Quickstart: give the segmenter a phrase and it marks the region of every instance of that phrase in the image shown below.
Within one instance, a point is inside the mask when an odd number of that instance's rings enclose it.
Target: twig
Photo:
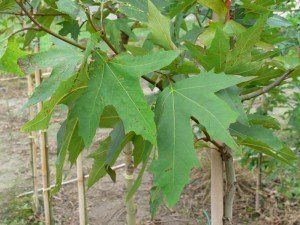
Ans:
[[[35,25],[39,28],[47,33],[48,33],[53,36],[63,41],[68,43],[81,49],[84,50],[86,49],[86,47],[81,45],[78,43],[72,40],[58,34],[54,32],[48,28],[38,22],[31,13],[27,10],[25,6],[23,5],[21,0],[16,0],[16,2],[24,12]]]
[[[65,185],[74,183],[78,181],[78,178],[76,178],[66,181],[62,182],[61,186],[64,186]],[[112,167],[113,170],[118,170],[124,167],[125,167],[125,163]],[[33,191],[29,191],[24,193],[23,193],[17,196],[17,197],[21,197],[33,194]],[[56,185],[54,184],[52,185],[45,190],[45,191],[49,191],[53,189]],[[41,192],[45,189],[40,188],[39,190],[38,188],[38,192]],[[89,175],[85,175],[84,178],[89,178]]]
[[[37,16],[43,17],[43,16],[47,17],[45,16],[65,16],[68,14],[62,13],[33,13],[35,14],[31,14],[36,17]],[[17,12],[10,12],[0,11],[0,14],[9,15],[23,16],[27,16],[25,14]]]
[[[0,79],[0,82],[10,81],[13,80],[22,79],[26,79],[26,77],[12,77],[10,78],[6,78]]]
[[[116,48],[115,48],[106,36],[106,34],[104,29],[99,30],[97,26],[95,24],[92,19],[92,16],[88,8],[84,8],[86,16],[87,16],[88,20],[88,21],[91,25],[94,30],[100,34],[100,36],[103,40],[115,54],[118,54],[118,52]]]
[[[281,76],[276,79],[275,80],[274,82],[254,92],[247,94],[241,96],[242,101],[249,100],[253,98],[257,97],[265,93],[266,93],[275,87],[280,85],[282,81],[283,81],[289,77],[289,75],[295,70],[288,70]]]
[[[12,33],[10,36],[16,35],[18,33],[30,30],[34,30],[38,31],[41,30],[37,27],[26,27],[24,28],[23,28]]]

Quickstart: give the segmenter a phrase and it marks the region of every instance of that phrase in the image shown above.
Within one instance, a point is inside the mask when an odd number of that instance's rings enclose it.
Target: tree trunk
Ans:
[[[211,152],[211,224],[214,225],[222,225],[223,223],[223,163],[221,155],[217,150],[212,149]]]
[[[226,183],[226,189],[224,199],[224,224],[226,225],[230,225],[234,223],[232,223],[233,217],[233,208],[234,198],[236,187],[236,180],[235,175],[234,164],[232,154],[232,150],[228,147],[226,145],[225,149],[227,152],[228,157],[224,160],[225,162]]]
[[[258,158],[257,168],[258,170],[256,186],[255,201],[255,211],[258,213],[260,213],[261,209],[260,204],[260,196],[261,186],[262,172],[261,165],[262,157],[262,153],[259,153]]]
[[[86,209],[86,203],[85,190],[84,179],[83,166],[83,162],[82,153],[78,155],[77,162],[77,175],[78,183],[77,181],[78,186],[78,190],[79,212],[79,224],[81,225],[85,225],[87,224]]]
[[[126,170],[125,174],[126,184],[126,192],[128,193],[131,188],[133,184],[133,176],[134,168],[132,160],[132,145],[133,144],[129,143],[125,146],[124,150],[125,158],[125,164]],[[127,225],[136,225],[136,207],[134,198],[135,200],[134,196],[129,200],[125,202],[126,206],[127,214],[126,218],[127,222]]]
[[[43,195],[44,205],[45,225],[52,225],[52,216],[51,209],[50,194],[48,188],[50,184],[49,173],[48,157],[47,140],[47,136],[46,131],[40,131],[39,134],[40,144],[41,156],[42,176]],[[42,76],[41,70],[36,70],[35,73],[35,81],[36,85],[40,85],[41,83],[41,74]],[[35,53],[39,52],[39,40],[37,40],[34,47],[34,51]],[[37,103],[39,113],[42,109],[42,102]]]

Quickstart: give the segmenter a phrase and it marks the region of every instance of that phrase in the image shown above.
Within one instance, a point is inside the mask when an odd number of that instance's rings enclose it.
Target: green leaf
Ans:
[[[19,43],[14,39],[10,38],[8,41],[8,44],[6,49],[0,60],[0,70],[1,70],[7,73],[15,74],[21,76],[25,75],[24,74],[20,68],[17,63],[19,58],[25,56],[26,54],[24,51],[20,50]]]
[[[279,130],[281,127],[279,122],[274,118],[270,116],[258,114],[259,113],[254,113],[256,114],[250,114],[248,115],[249,121],[252,125],[260,125],[266,128],[274,129]]]
[[[86,80],[81,77],[77,75],[76,75],[65,81],[61,82],[61,83],[50,99],[43,104],[43,108],[42,109],[37,115],[34,119],[24,124],[21,130],[26,132],[46,129],[49,123],[52,114],[54,110],[56,105],[62,102],[71,94],[73,94],[82,90],[86,88]]]
[[[227,56],[226,63],[226,67],[225,69],[226,73],[231,73],[232,68],[236,68],[240,67],[241,64],[245,63],[249,63],[249,59],[250,55],[252,49],[255,45],[260,39],[261,34],[267,19],[268,15],[267,14],[265,15],[260,17],[256,23],[255,25],[243,32],[238,36],[237,41],[235,45],[233,50],[229,52]]]
[[[239,96],[240,94],[240,90],[236,87],[231,87],[226,89],[225,89],[218,92],[217,95],[222,99],[235,111],[239,113],[239,116],[237,120],[240,123],[248,126],[249,125],[248,118],[242,104],[241,99]]]
[[[115,109],[111,106],[106,106],[103,111],[103,113],[100,119],[100,123],[99,127],[102,128],[113,128],[119,121],[120,123],[120,118],[117,113]]]
[[[14,11],[14,9],[18,9],[18,7],[15,1],[11,0],[1,0],[0,3],[0,7],[1,11],[5,12]]]
[[[253,149],[275,158],[285,163],[290,164],[290,160],[295,158],[294,152],[286,150],[287,147],[274,135],[273,131],[263,127],[259,125],[255,125],[248,127],[241,124],[235,123],[230,126],[230,130],[233,135],[239,137],[239,143],[242,145],[247,146]]]
[[[88,183],[88,187],[90,187],[96,183],[100,179],[106,175],[109,171],[112,172],[111,167],[113,166],[122,150],[129,141],[131,141],[135,134],[132,132],[125,134],[124,125],[120,122],[116,126],[114,130],[109,134],[111,135],[99,144],[99,148],[88,157],[94,158],[94,162],[89,176]]]
[[[116,1],[122,3],[119,5],[121,5],[119,9],[120,12],[125,14],[126,15],[130,18],[132,18],[138,21],[145,22],[147,22],[148,18],[147,19],[148,5],[148,0],[118,0]],[[161,10],[168,5],[169,5],[169,0],[154,0],[152,1],[157,8]]]
[[[131,27],[129,24],[130,21],[128,19],[118,18],[120,19],[112,20],[108,20],[110,19],[105,20],[105,27],[106,33],[108,36],[113,45],[119,50],[117,51],[122,51],[121,46],[122,42],[121,35],[122,32],[128,36],[130,40],[136,38],[135,34],[132,32]]]
[[[221,141],[225,143],[233,149],[239,149],[228,130],[230,124],[236,121],[238,114],[234,111],[223,101],[213,93],[237,84],[246,80],[245,78],[220,74],[216,75],[212,71],[199,76],[186,79],[176,83],[169,87],[165,88],[158,98],[155,111],[158,134],[158,159],[153,162],[151,171],[154,175],[154,186],[160,187],[168,204],[172,207],[178,200],[183,187],[189,182],[189,174],[191,169],[198,165],[197,155],[194,148],[193,137],[190,120],[193,115],[207,130],[213,139]]]
[[[197,1],[198,0],[172,0],[170,4],[166,9],[168,12],[168,14],[171,18],[177,15],[182,12],[185,12],[191,8]]]
[[[90,187],[107,174],[106,167],[107,164],[105,162],[106,157],[109,146],[110,145],[111,137],[107,137],[104,141],[100,142],[99,147],[96,151],[89,155],[89,157],[94,159],[94,162],[91,169],[89,173],[89,177],[87,182],[88,186],[89,187]]]
[[[171,22],[169,18],[163,16],[160,12],[150,0],[148,0],[148,8],[149,12],[148,21],[148,26],[151,32],[151,40],[155,43],[165,48],[166,49],[176,49],[176,47],[171,38],[170,27]]]
[[[212,69],[217,73],[224,71],[225,64],[227,53],[228,53],[230,48],[229,41],[222,30],[218,28],[217,28],[214,39],[212,40],[210,48],[206,50],[206,55],[202,54],[198,56],[200,60],[201,65],[208,71]]]
[[[60,0],[56,2],[58,10],[59,11],[68,14],[72,19],[76,20],[78,15],[80,12],[80,8],[78,4],[75,1],[71,0]]]
[[[53,69],[49,78],[45,80],[37,87],[32,95],[22,108],[24,108],[37,103],[41,101],[47,100],[55,91],[58,87],[62,81],[65,81],[75,74],[77,65],[81,62],[83,58],[83,54],[75,48],[69,46],[67,47],[56,46],[51,48],[47,51],[33,54],[27,56],[19,59],[19,64],[24,71],[28,74],[32,73],[38,69],[43,69],[47,68],[52,67]]]
[[[223,1],[221,0],[197,0],[198,2],[199,3],[211,9],[218,14],[222,21],[223,20],[225,19],[226,12],[227,14],[227,9]]]
[[[128,192],[126,196],[126,201],[130,200],[136,192],[139,187],[140,187],[143,175],[146,169],[150,155],[152,147],[152,146],[149,142],[145,141],[139,136],[133,140],[134,148],[133,153],[134,159],[134,163],[136,167],[139,163],[139,162],[143,162],[143,165],[139,172],[138,176],[135,181],[131,188]]]
[[[141,162],[145,162],[147,158],[147,156],[146,152],[149,152],[152,148],[152,144],[147,141],[146,141],[140,136],[135,136],[132,142],[133,142],[134,148],[133,147],[133,152],[134,166],[137,167]]]
[[[80,27],[78,23],[78,21],[74,20],[67,20],[59,23],[58,24],[62,26],[62,29],[59,30],[59,34],[64,36],[68,36],[66,35],[71,34],[71,37],[75,40],[77,40],[80,32]]]
[[[113,165],[117,159],[120,153],[127,143],[133,139],[134,134],[133,132],[129,132],[127,135],[125,132],[124,126],[122,122],[119,122],[114,129],[110,134],[111,138],[111,142],[106,158],[105,162],[110,166],[114,166]]]
[[[37,32],[36,30],[28,30],[25,35],[25,39],[23,45],[24,48],[30,45],[31,41],[32,42],[35,37],[39,37],[39,38],[47,34],[46,32],[42,31]],[[51,25],[55,17],[51,16],[43,16],[39,17],[36,17],[36,20],[45,27],[50,28]],[[57,11],[53,9],[41,9],[43,10],[39,10],[38,13],[44,13],[46,14],[57,13]]]
[[[63,135],[63,140],[59,149],[58,150],[59,153],[56,162],[56,183],[55,187],[50,194],[54,195],[60,190],[62,181],[64,162],[65,164],[65,159],[68,151],[72,162],[74,164],[78,156],[83,149],[84,148],[83,143],[81,139],[78,135],[78,123],[77,119],[68,119],[66,122],[66,126],[65,131]]]
[[[178,55],[179,51],[162,51],[138,57],[134,57],[127,55],[120,55],[112,60],[109,60],[98,52],[93,54],[94,61],[91,64],[89,69],[91,77],[86,93],[79,99],[74,108],[73,114],[79,118],[79,134],[83,137],[86,147],[90,145],[100,122],[100,116],[102,115],[104,107],[108,105],[112,105],[123,122],[126,133],[133,131],[138,135],[141,135],[155,145],[156,143],[156,131],[153,113],[148,106],[141,88],[139,79],[142,74],[146,74],[166,66],[172,62]]]
[[[161,204],[163,200],[163,195],[161,189],[158,187],[155,186],[151,188],[150,193],[151,198],[150,199],[150,208],[151,218],[153,219],[155,217],[158,208]]]

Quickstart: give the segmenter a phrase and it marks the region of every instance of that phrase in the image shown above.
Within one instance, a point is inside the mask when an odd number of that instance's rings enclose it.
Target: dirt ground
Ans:
[[[28,114],[20,111],[27,98],[26,89],[26,78],[17,80],[5,81],[0,81],[0,225],[9,225],[3,218],[9,218],[9,213],[16,217],[13,213],[24,209],[19,207],[15,209],[11,207],[16,200],[18,195],[32,189],[31,167],[30,160],[31,156],[30,152],[28,135],[20,132],[20,128],[27,120]],[[147,173],[144,177],[142,184],[136,195],[137,213],[139,224],[145,224],[180,225],[209,224],[209,202],[210,196],[209,185],[209,165],[202,159],[202,167],[194,170],[191,174],[191,182],[185,189],[180,201],[174,209],[170,209],[164,206],[160,207],[156,219],[151,221],[149,206],[149,191],[151,187],[151,175]],[[263,203],[261,216],[254,214],[255,175],[237,166],[237,193],[234,208],[234,224],[300,224],[299,212],[299,201],[292,202],[266,188],[262,193]],[[117,171],[117,182],[113,183],[107,176],[87,191],[87,211],[90,225],[124,225],[126,215],[124,201],[125,185],[123,175],[125,170],[121,169]],[[53,215],[57,224],[78,225],[77,200],[77,186],[74,182],[63,187],[58,195],[53,198]],[[51,177],[52,183],[56,180],[54,167],[56,155],[56,133],[59,127],[58,122],[63,120],[64,112],[60,107],[52,118],[53,122],[48,131],[48,142],[50,158]],[[67,165],[64,180],[75,178],[75,168],[68,170]],[[27,224],[35,224],[34,220],[43,219],[29,217],[22,222],[14,223],[18,225]],[[89,158],[84,160],[84,170],[87,175],[92,162]],[[106,136],[107,131],[97,133],[98,140]],[[96,145],[87,151],[92,152]]]

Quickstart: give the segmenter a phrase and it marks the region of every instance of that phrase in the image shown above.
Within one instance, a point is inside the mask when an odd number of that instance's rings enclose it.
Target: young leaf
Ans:
[[[206,55],[201,54],[198,56],[200,60],[201,65],[208,71],[212,70],[213,68],[216,73],[218,73],[224,71],[227,53],[229,52],[230,47],[228,38],[226,37],[224,33],[221,29],[217,28],[214,38],[211,43],[210,48],[206,50]]]
[[[127,55],[120,55],[110,61],[98,52],[93,54],[94,62],[90,64],[90,69],[91,80],[88,86],[87,91],[77,102],[72,113],[79,118],[79,133],[83,138],[86,146],[90,146],[91,143],[99,124],[104,107],[108,105],[112,105],[123,122],[126,132],[134,131],[137,135],[141,135],[155,145],[156,143],[156,130],[153,117],[153,113],[148,106],[141,88],[139,79],[142,74],[146,74],[159,69],[168,65],[178,56],[179,52],[175,51],[162,51],[138,57],[134,57]]]
[[[69,80],[61,82],[61,83],[51,98],[51,99],[45,102],[42,109],[33,120],[29,121],[25,124],[22,126],[21,130],[26,132],[46,129],[49,123],[52,114],[54,110],[56,105],[59,104],[67,98],[70,94],[74,94],[86,88],[85,79],[82,79],[82,77],[78,77],[78,75],[72,76]]]
[[[239,117],[238,117],[237,121],[247,126],[249,125],[248,119],[245,111],[244,110],[243,105],[239,96],[240,94],[240,90],[236,87],[232,87],[225,89],[218,92],[217,95],[222,99],[235,111],[239,113]]]
[[[147,157],[145,152],[149,152],[151,150],[152,146],[149,142],[144,140],[141,136],[135,136],[135,137],[132,142],[134,146],[133,151],[134,167],[137,167],[141,162],[145,162],[145,161]]]
[[[197,1],[198,0],[173,0],[169,2],[171,3],[170,4],[166,9],[168,12],[168,14],[171,18],[177,15],[182,12],[185,12],[191,8]]]
[[[267,13],[266,15],[260,17],[256,24],[239,35],[236,43],[232,52],[231,50],[227,56],[226,63],[226,72],[229,73],[231,69],[237,67],[241,64],[245,62],[248,62],[250,53],[252,49],[259,40],[263,29],[265,24],[268,17]]]
[[[61,81],[65,81],[75,74],[77,65],[81,62],[83,58],[83,54],[75,48],[71,47],[63,47],[52,47],[47,51],[30,55],[19,59],[19,64],[27,74],[31,74],[36,70],[51,67],[53,68],[52,72],[50,77],[42,82],[35,90],[35,91],[23,107],[24,108],[37,103],[43,101],[47,100],[55,91],[58,87],[60,85]]]
[[[263,127],[259,125],[255,125],[248,127],[239,123],[235,123],[230,126],[230,132],[235,136],[239,137],[239,143],[242,145],[247,146],[253,149],[275,158],[285,163],[290,164],[291,160],[295,159],[294,153],[285,146],[273,133],[273,131]]]
[[[121,3],[120,6],[119,10],[122,14],[123,13],[129,17],[141,22],[147,22],[148,2],[148,0],[119,0],[117,1]],[[169,5],[169,0],[154,0],[152,1],[158,9],[162,9],[168,5]]]
[[[89,155],[89,157],[94,159],[94,162],[90,171],[88,180],[87,182],[89,188],[101,178],[104,177],[107,173],[106,169],[106,165],[105,161],[108,149],[110,144],[111,138],[112,137],[107,137],[104,141],[100,142],[99,147],[96,151]]]
[[[198,2],[199,3],[211,9],[218,14],[221,19],[224,20],[225,18],[226,12],[227,14],[227,9],[223,1],[221,0],[197,0]]]
[[[63,136],[63,140],[61,144],[60,149],[58,149],[59,154],[56,163],[56,183],[55,187],[52,191],[51,194],[55,194],[60,190],[62,179],[63,172],[63,168],[65,161],[66,156],[69,151],[70,157],[71,159],[72,157],[73,164],[76,160],[76,159],[84,147],[83,143],[81,139],[78,135],[78,123],[77,119],[68,119],[66,123],[66,129]],[[74,152],[75,154],[77,156],[74,156]]]
[[[88,187],[90,187],[96,183],[100,179],[106,175],[109,171],[113,174],[111,167],[113,166],[122,150],[129,141],[131,141],[135,134],[132,132],[125,134],[125,132],[123,124],[121,122],[116,125],[115,129],[111,132],[109,137],[104,140],[105,141],[100,142],[99,147],[95,152],[90,155],[91,158],[94,158],[94,162],[89,176],[88,183]]]
[[[6,49],[4,53],[0,59],[0,70],[5,72],[7,73],[16,74],[20,76],[23,76],[24,74],[20,68],[17,63],[19,58],[25,56],[26,54],[24,51],[20,50],[19,45],[19,43],[14,39],[10,38],[8,41],[8,44]]]
[[[136,192],[137,190],[140,186],[142,179],[144,173],[146,169],[150,155],[152,147],[152,145],[147,141],[145,141],[139,136],[133,140],[134,148],[133,154],[135,167],[139,164],[138,163],[142,161],[143,163],[143,165],[139,172],[138,176],[135,181],[131,188],[128,192],[126,196],[126,201],[129,201],[133,196]],[[136,156],[138,155],[139,157]],[[136,159],[138,158],[139,160]]]
[[[148,26],[151,32],[151,38],[153,42],[165,48],[166,49],[176,49],[176,47],[171,38],[170,28],[170,24],[171,22],[169,18],[163,16],[160,12],[150,0],[148,0],[148,7],[149,13],[148,22]]]
[[[215,75],[212,71],[199,76],[186,79],[168,87],[161,93],[158,99],[155,111],[158,134],[158,159],[153,162],[151,171],[154,175],[154,185],[160,188],[166,198],[167,203],[172,206],[176,203],[184,186],[188,183],[190,170],[198,164],[197,156],[194,149],[193,140],[193,135],[190,123],[191,116],[196,118],[207,130],[213,139],[222,141],[235,150],[238,148],[234,140],[230,135],[228,130],[230,124],[236,121],[238,114],[234,111],[223,101],[217,97],[214,93],[247,80],[241,77],[229,76],[222,74]]]

